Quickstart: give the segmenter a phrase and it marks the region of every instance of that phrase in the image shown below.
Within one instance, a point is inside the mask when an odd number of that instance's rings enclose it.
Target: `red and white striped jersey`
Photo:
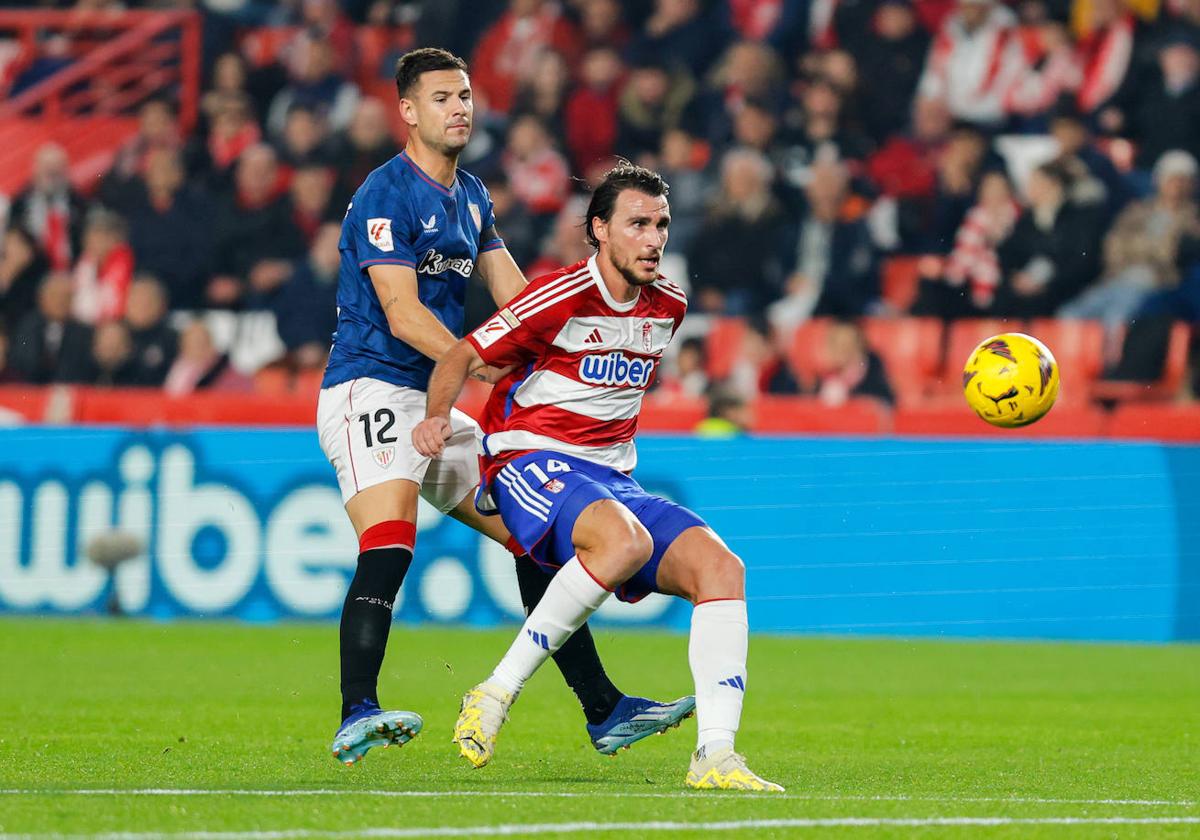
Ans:
[[[637,298],[625,304],[614,299],[604,284],[594,257],[533,281],[504,308],[467,337],[484,361],[496,367],[519,366],[506,380],[496,385],[482,417],[485,457],[499,460],[489,464],[488,472],[522,451],[551,450],[581,457],[627,473],[636,465],[635,435],[643,396],[653,381],[659,361],[684,317],[688,303],[683,289],[663,277],[640,289]]]

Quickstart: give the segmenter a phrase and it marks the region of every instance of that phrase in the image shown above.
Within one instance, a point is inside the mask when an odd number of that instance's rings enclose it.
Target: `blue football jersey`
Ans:
[[[398,265],[413,268],[417,275],[419,299],[452,334],[461,336],[466,285],[480,252],[505,247],[497,236],[481,244],[481,235],[495,224],[492,202],[481,180],[460,169],[453,186],[448,189],[427,175],[404,151],[371,173],[354,195],[343,222],[340,244],[341,260],[337,290],[338,321],[322,387],[328,387],[357,378],[368,377],[425,391],[435,361],[393,336],[367,270],[373,265]]]

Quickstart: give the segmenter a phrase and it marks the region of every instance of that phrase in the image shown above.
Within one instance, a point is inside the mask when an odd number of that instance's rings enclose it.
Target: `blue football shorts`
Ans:
[[[631,477],[611,468],[575,457],[551,451],[537,451],[522,456],[506,464],[491,483],[489,491],[504,523],[517,541],[543,569],[551,573],[564,565],[575,555],[572,534],[576,519],[591,503],[604,499],[614,499],[627,507],[647,530],[653,539],[653,552],[648,562],[632,577],[615,590],[619,600],[633,603],[658,590],[656,580],[658,567],[665,552],[679,535],[690,527],[707,525],[697,514],[664,498],[648,493]]]

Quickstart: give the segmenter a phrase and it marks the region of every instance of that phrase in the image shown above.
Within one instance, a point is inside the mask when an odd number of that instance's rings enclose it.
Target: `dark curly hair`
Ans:
[[[598,218],[607,223],[611,220],[617,198],[623,190],[632,189],[654,197],[669,195],[669,186],[659,173],[622,159],[606,173],[601,181],[593,190],[585,218],[585,235],[589,243],[597,249],[600,245],[593,232],[592,219]]]

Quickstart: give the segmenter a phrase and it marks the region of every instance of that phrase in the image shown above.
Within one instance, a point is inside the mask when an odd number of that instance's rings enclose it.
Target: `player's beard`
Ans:
[[[469,141],[470,133],[469,128],[463,140],[450,140],[448,129],[440,137],[434,138],[428,137],[422,134],[421,139],[425,146],[449,159],[456,160]]]
[[[637,272],[637,256],[631,257],[627,260],[618,261],[618,257],[615,253],[609,252],[609,262],[624,278],[632,286],[639,287],[651,285],[657,278],[657,269],[648,279]]]

